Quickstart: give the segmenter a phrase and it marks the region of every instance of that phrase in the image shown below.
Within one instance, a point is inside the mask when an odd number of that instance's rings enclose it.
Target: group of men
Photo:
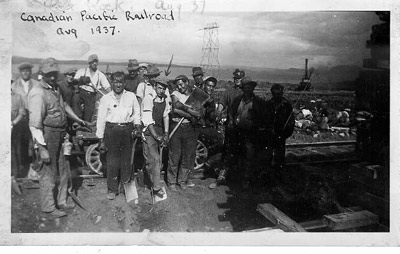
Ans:
[[[114,72],[109,78],[96,68],[99,61],[97,55],[90,55],[88,61],[88,68],[66,70],[64,78],[60,78],[57,62],[53,58],[42,60],[39,70],[38,81],[31,78],[33,65],[24,62],[19,67],[21,77],[12,84],[12,105],[13,147],[14,155],[21,155],[21,140],[33,140],[31,147],[36,147],[37,152],[31,154],[39,163],[41,205],[42,211],[57,217],[66,216],[65,210],[74,207],[73,202],[67,202],[67,191],[70,179],[68,155],[64,155],[63,142],[71,137],[66,133],[73,122],[90,127],[93,120],[96,100],[100,98],[96,124],[96,135],[99,139],[99,150],[105,154],[107,162],[107,199],[113,200],[123,189],[119,187],[129,182],[133,179],[132,164],[132,148],[140,138],[143,143],[143,153],[145,160],[145,167],[151,179],[151,194],[162,199],[166,193],[161,184],[162,150],[168,146],[168,162],[166,182],[171,191],[195,186],[190,177],[195,161],[197,140],[200,133],[216,133],[215,129],[219,120],[223,114],[227,115],[223,157],[224,166],[217,180],[209,188],[214,188],[225,181],[228,170],[238,165],[243,166],[238,173],[243,175],[243,189],[248,187],[257,154],[266,147],[271,159],[274,158],[274,168],[280,168],[284,165],[285,140],[293,131],[294,121],[291,104],[283,97],[283,86],[275,84],[271,89],[273,98],[267,102],[253,94],[257,83],[245,75],[244,71],[236,69],[234,73],[234,85],[226,90],[221,99],[217,98],[213,91],[219,81],[214,77],[205,77],[202,68],[196,67],[192,68],[194,84],[184,75],[179,75],[170,82],[155,65],[140,64],[134,59],[128,61],[128,75],[121,71]],[[55,201],[53,193],[57,177],[59,177],[58,196]],[[15,157],[13,167],[17,165],[19,159]],[[241,161],[237,165],[237,157]]]

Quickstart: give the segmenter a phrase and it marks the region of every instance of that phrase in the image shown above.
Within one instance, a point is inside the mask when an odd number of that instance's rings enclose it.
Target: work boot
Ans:
[[[180,188],[183,190],[187,189],[187,186],[185,182],[180,182],[182,183],[179,183]]]
[[[56,218],[58,218],[66,216],[68,214],[64,211],[62,211],[60,210],[56,209],[52,212],[48,213],[51,217]]]
[[[106,198],[110,200],[114,200],[116,196],[117,195],[113,192],[108,192],[108,195],[107,193]]]
[[[75,208],[75,206],[76,206],[74,202],[68,202],[65,204],[60,204],[58,205],[59,209],[64,211],[66,210]]]
[[[195,184],[190,180],[189,179],[186,183],[186,186],[191,188],[195,186]]]
[[[169,184],[169,186],[168,186],[170,190],[174,191],[178,191],[177,190],[176,184]]]

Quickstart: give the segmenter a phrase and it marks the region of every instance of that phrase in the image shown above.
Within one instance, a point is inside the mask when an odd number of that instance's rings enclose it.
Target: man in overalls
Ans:
[[[153,90],[146,94],[143,100],[141,109],[142,113],[142,121],[144,128],[144,134],[145,138],[143,142],[143,153],[146,163],[146,169],[151,178],[152,184],[152,195],[157,196],[162,199],[165,194],[160,184],[160,173],[161,169],[160,167],[162,159],[159,152],[159,146],[166,147],[168,143],[169,127],[169,113],[171,108],[166,99],[165,92],[167,88],[167,81],[157,78]]]

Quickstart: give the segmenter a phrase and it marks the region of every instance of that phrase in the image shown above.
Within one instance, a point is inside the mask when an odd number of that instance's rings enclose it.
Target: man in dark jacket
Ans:
[[[258,152],[262,150],[264,144],[263,143],[260,135],[265,127],[265,102],[254,94],[254,88],[258,84],[249,77],[244,77],[242,81],[242,87],[243,95],[236,97],[233,101],[231,109],[229,112],[229,118],[230,119],[229,125],[233,125],[233,127],[236,131],[239,139],[239,145],[242,149],[239,155],[241,165],[243,165],[243,170],[242,185],[243,189],[248,189],[251,175],[255,167],[255,160]]]
[[[292,135],[294,127],[294,117],[292,104],[283,95],[283,86],[279,84],[274,84],[271,88],[272,97],[267,103],[267,128],[270,134],[269,137],[268,148],[267,148],[269,164],[271,166],[276,170],[283,168],[285,161],[285,145],[286,139]]]

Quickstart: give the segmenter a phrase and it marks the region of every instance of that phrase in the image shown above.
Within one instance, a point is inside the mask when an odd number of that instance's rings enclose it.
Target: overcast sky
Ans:
[[[362,59],[368,57],[369,51],[365,48],[365,44],[371,32],[371,26],[381,22],[374,12],[273,12],[251,13],[247,12],[215,13],[208,12],[203,14],[181,13],[180,20],[175,12],[175,21],[142,21],[126,22],[123,12],[118,14],[119,21],[107,22],[100,22],[81,21],[79,13],[70,13],[74,22],[65,23],[21,22],[20,13],[13,14],[13,55],[39,58],[54,57],[58,59],[73,59],[86,60],[90,54],[97,53],[101,61],[110,59],[126,61],[133,58],[144,61],[167,63],[174,52],[174,63],[180,64],[199,65],[202,57],[203,33],[202,28],[212,22],[217,22],[219,26],[219,59],[221,66],[248,66],[272,68],[303,68],[305,58],[309,58],[311,66],[329,66],[351,64],[362,66]],[[92,35],[90,28],[99,25],[115,25],[120,32],[113,36],[107,35]],[[71,35],[57,35],[55,31],[59,28],[76,28],[78,39]]]

